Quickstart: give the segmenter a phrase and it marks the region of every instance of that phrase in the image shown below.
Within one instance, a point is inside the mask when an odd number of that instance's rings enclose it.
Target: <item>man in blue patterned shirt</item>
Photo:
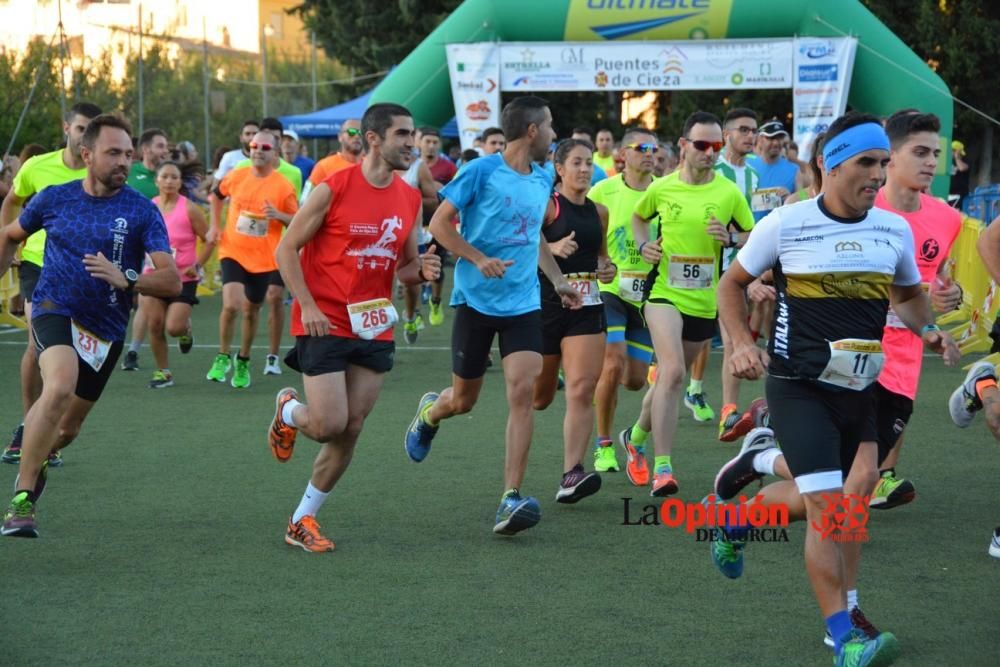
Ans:
[[[125,183],[132,158],[131,128],[125,120],[113,115],[102,115],[92,120],[83,136],[81,154],[87,170],[85,179],[47,188],[35,196],[16,221],[0,230],[0,276],[8,270],[18,245],[33,233],[43,229],[47,232],[46,260],[33,296],[32,327],[44,384],[41,396],[26,416],[19,473],[14,497],[5,514],[0,534],[8,536],[38,537],[34,508],[45,485],[48,454],[70,444],[100,395],[121,352],[131,303],[136,293],[167,298],[180,294],[180,278],[171,254],[165,225],[155,205]],[[140,275],[144,257],[148,253],[156,270]]]

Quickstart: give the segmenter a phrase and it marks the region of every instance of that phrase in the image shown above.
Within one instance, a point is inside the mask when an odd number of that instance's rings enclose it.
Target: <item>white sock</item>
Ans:
[[[703,389],[703,380],[696,380],[691,377],[688,388],[688,393],[694,395],[702,393]]]
[[[128,350],[130,352],[137,352],[141,349],[142,343],[141,341],[131,341]]]
[[[782,455],[781,449],[774,447],[763,450],[756,454],[753,460],[753,466],[754,470],[762,474],[769,475],[774,475],[774,463],[777,458]]]
[[[310,481],[302,498],[292,517],[292,523],[296,523],[305,516],[315,516],[326,500],[330,492],[324,493],[315,488]]]
[[[294,421],[294,409],[304,404],[295,399],[291,399],[282,407],[282,420],[287,424],[293,427],[297,426]]]
[[[847,590],[847,608],[848,612],[852,611],[853,609],[858,608],[858,593],[857,589]]]

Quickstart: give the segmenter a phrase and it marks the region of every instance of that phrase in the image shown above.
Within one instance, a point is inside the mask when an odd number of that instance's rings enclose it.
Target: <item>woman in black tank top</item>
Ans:
[[[593,398],[603,363],[606,323],[597,282],[612,282],[617,268],[608,260],[606,243],[607,209],[587,199],[593,168],[593,149],[589,142],[570,139],[560,143],[555,155],[556,189],[549,204],[543,225],[543,234],[561,271],[583,297],[584,306],[578,310],[565,309],[551,282],[539,271],[543,328],[543,368],[535,384],[534,408],[541,411],[550,405],[556,393],[560,364],[565,371],[566,412],[564,423],[564,473],[557,496],[558,502],[573,503],[597,491],[602,483],[596,472],[585,472],[582,464],[589,446],[593,421]]]

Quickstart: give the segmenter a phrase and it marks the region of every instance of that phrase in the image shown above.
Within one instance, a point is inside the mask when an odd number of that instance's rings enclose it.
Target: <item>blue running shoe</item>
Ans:
[[[439,394],[432,392],[428,392],[421,397],[416,414],[407,431],[404,440],[404,447],[407,454],[413,462],[422,462],[428,454],[434,437],[438,430],[439,426],[430,426],[422,418],[425,408],[438,399]]]
[[[722,574],[731,579],[739,578],[742,574],[744,565],[743,550],[746,545],[746,532],[737,528],[728,527],[715,529],[718,539],[709,542],[710,554],[713,562]],[[714,502],[712,494],[701,501],[710,512],[714,509],[708,505],[711,498]]]
[[[512,535],[532,527],[539,522],[541,514],[539,502],[533,497],[521,497],[516,488],[506,492],[502,498],[496,516],[496,523],[493,529],[494,533],[502,535]]]
[[[875,638],[871,638],[863,631],[857,628],[852,628],[847,641],[842,641],[841,649],[834,660],[835,667],[884,667],[892,664],[900,654],[900,648],[897,640],[891,632],[883,632]]]

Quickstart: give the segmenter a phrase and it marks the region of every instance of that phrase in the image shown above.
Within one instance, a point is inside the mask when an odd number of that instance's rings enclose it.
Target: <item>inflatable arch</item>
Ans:
[[[795,35],[824,37],[853,36],[859,40],[848,103],[854,109],[884,115],[905,107],[915,107],[941,117],[944,151],[933,189],[936,194],[947,194],[953,107],[948,85],[857,0],[655,0],[466,0],[375,88],[370,102],[393,101],[409,107],[419,124],[442,125],[454,114],[445,49],[445,44],[496,41],[534,41],[663,40],[790,37]]]

